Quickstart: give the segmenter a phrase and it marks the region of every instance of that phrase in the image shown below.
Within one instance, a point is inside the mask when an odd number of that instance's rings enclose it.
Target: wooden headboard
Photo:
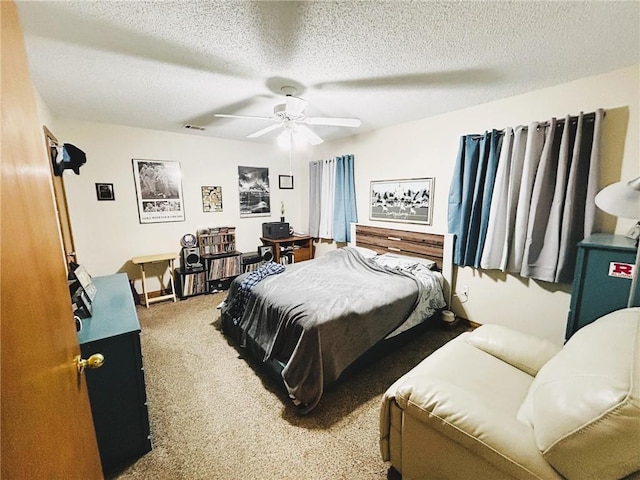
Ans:
[[[436,262],[437,267],[442,273],[445,279],[445,299],[449,305],[452,281],[453,269],[452,259],[453,239],[452,235],[435,234],[355,224],[355,245],[373,250],[380,254],[385,253],[395,253],[428,259]]]
[[[439,270],[443,269],[444,236],[439,234],[433,234],[376,227],[360,225],[356,225],[356,245],[374,250],[378,253],[386,253],[391,252],[429,259],[435,261]]]

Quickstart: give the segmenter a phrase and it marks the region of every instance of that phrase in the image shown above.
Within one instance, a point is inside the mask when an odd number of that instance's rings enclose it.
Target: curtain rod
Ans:
[[[583,115],[583,120],[590,122],[595,120],[596,112],[590,112]],[[551,126],[549,120],[544,122],[538,122],[538,128]],[[571,124],[577,123],[578,116],[570,116],[569,120]],[[565,118],[561,118],[556,121],[556,126],[564,125],[565,121]],[[476,137],[480,138],[484,134],[471,134],[465,136]],[[494,129],[499,133],[504,134],[507,128],[501,129]],[[522,125],[522,130],[528,130],[528,125]],[[606,116],[606,111],[604,111],[603,116]]]
[[[583,120],[588,121],[595,121],[595,112],[591,112],[583,115]],[[570,123],[577,123],[579,116],[570,116],[569,119]],[[551,126],[549,121],[544,122],[540,122],[538,126],[545,127]],[[564,118],[556,120],[556,124],[564,124],[566,120]],[[605,111],[603,116],[606,116],[606,111]]]

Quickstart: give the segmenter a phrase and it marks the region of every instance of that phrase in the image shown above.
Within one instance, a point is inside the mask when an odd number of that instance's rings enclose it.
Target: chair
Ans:
[[[576,332],[563,347],[498,325],[484,325],[472,332],[465,332],[443,346],[394,383],[384,394],[380,412],[380,445],[382,458],[402,474],[403,480],[422,479],[599,479],[640,478],[640,308],[627,308],[606,315]]]

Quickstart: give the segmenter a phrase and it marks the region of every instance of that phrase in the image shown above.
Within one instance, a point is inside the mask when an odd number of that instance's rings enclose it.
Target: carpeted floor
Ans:
[[[271,376],[261,371],[260,366],[243,358],[241,353],[219,330],[219,311],[215,308],[225,298],[226,293],[193,297],[185,301],[156,303],[149,309],[137,307],[142,329],[142,343],[153,450],[113,478],[124,479],[192,479],[249,480],[291,479],[322,480],[327,479],[372,480],[398,477],[381,459],[378,447],[378,419],[381,396],[389,385],[435,349],[463,331],[463,327],[453,330],[446,330],[437,325],[420,334],[403,348],[352,374],[325,393],[318,407],[307,416],[299,416],[290,405],[286,394]]]

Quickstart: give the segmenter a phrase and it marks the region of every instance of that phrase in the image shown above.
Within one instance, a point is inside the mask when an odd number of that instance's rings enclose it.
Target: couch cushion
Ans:
[[[488,324],[480,327],[473,331],[467,339],[468,343],[523,371],[531,376],[535,376],[539,370],[546,362],[560,351],[563,347],[546,340],[499,325]]]
[[[529,393],[533,428],[537,445],[547,461],[566,478],[595,479],[601,480],[621,478],[640,469],[640,308],[618,310],[577,331],[561,351],[541,368],[531,386]]]

